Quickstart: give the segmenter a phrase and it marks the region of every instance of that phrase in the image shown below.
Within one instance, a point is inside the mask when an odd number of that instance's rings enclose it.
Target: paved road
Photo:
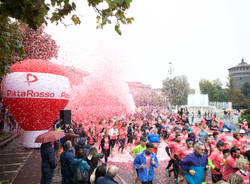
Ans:
[[[33,152],[33,150],[23,148],[22,144],[20,139],[16,139],[10,143],[4,147],[3,146],[0,150],[0,183],[7,184],[7,183],[11,183],[14,181],[18,174],[25,164],[25,162],[29,159]]]
[[[19,137],[15,139],[4,147],[3,146],[0,150],[0,184],[35,184],[40,183],[41,173],[41,163],[40,150],[38,149],[28,149],[23,147],[22,144],[22,138],[20,135]],[[54,173],[53,181],[52,184],[57,184],[61,183],[60,163]]]

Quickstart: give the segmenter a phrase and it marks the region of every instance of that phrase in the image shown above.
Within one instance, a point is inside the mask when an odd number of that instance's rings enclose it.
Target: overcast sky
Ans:
[[[228,73],[227,69],[240,63],[242,56],[248,64],[250,61],[250,54],[249,50],[250,46],[250,0],[209,0],[205,1],[199,0],[134,0],[128,13],[128,16],[133,16],[135,20],[132,25],[123,25],[121,28],[123,34],[120,37],[113,29],[114,25],[108,25],[102,30],[96,30],[96,24],[95,13],[92,8],[88,8],[87,1],[80,0],[77,4],[77,12],[82,20],[82,24],[77,26],[50,25],[45,29],[57,42],[60,47],[58,62],[77,67],[90,71],[94,69],[100,58],[108,58],[118,61],[123,69],[125,74],[124,79],[130,81],[139,81],[150,85],[154,88],[161,87],[163,79],[169,76],[168,72],[169,68],[169,63],[171,61],[174,69],[173,76],[186,75],[192,88],[196,88],[200,79],[207,79],[212,80],[219,78],[225,86],[227,81]]]

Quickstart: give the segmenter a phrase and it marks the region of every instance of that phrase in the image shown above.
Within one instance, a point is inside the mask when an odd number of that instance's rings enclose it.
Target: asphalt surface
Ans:
[[[41,163],[40,150],[38,149],[28,149],[23,147],[22,144],[22,139],[20,135],[19,137],[13,140],[5,146],[0,148],[0,184],[36,184],[40,183],[41,173]],[[57,184],[61,183],[61,178],[60,167],[57,167],[57,168],[54,173],[53,184]]]
[[[0,183],[5,184],[13,183],[20,172],[25,165],[26,161],[30,158],[34,151],[34,150],[24,148],[21,143],[21,141],[19,137],[18,137],[0,149]]]

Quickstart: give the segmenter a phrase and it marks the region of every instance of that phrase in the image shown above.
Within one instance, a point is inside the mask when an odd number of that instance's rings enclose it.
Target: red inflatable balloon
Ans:
[[[59,114],[59,110],[63,109],[67,104],[69,100],[70,86],[69,81],[62,70],[57,65],[45,60],[39,60],[34,59],[30,60],[25,60],[12,66],[11,69],[14,72],[5,76],[2,82],[2,95],[4,103],[11,113],[16,120],[25,131],[35,131],[48,130],[52,125],[54,121],[58,118]]]

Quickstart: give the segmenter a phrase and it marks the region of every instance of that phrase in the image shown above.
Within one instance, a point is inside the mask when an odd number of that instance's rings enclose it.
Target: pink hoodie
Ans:
[[[237,158],[233,158],[231,155],[227,157],[225,164],[225,168],[223,174],[223,179],[226,181],[228,181],[230,175],[235,172],[234,170],[236,167],[236,162]]]
[[[224,156],[223,158],[223,153],[217,149],[215,149],[212,153],[209,159],[211,160],[214,166],[220,169],[220,172],[215,171],[214,169],[211,169],[211,173],[214,174],[219,175],[217,174],[222,174],[223,168],[223,164],[224,166],[223,162]]]

